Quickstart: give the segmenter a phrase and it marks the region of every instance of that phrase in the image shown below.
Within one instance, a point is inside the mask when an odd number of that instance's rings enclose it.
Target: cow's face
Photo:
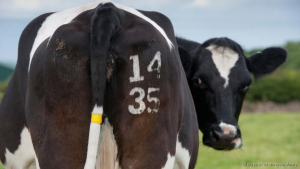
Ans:
[[[208,146],[212,147],[219,150],[229,150],[242,147],[242,142],[241,131],[238,125],[238,121],[244,98],[252,82],[251,74],[258,76],[264,75],[273,71],[286,60],[286,52],[280,48],[269,48],[248,58],[244,56],[242,49],[238,44],[227,38],[221,38],[219,39],[212,39],[206,42],[193,52],[194,59],[191,71],[190,84],[198,115],[199,127],[203,134],[203,143]]]

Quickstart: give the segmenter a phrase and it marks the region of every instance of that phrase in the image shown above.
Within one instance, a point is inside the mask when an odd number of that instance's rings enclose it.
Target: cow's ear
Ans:
[[[265,75],[271,73],[275,70],[286,61],[287,53],[284,49],[276,47],[272,47],[266,49],[261,52],[255,54],[247,58],[247,66],[249,71],[256,77],[264,76]]]

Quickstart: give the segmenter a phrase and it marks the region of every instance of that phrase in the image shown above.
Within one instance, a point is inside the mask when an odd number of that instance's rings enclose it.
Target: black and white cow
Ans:
[[[194,168],[198,152],[198,125],[193,101],[177,49],[177,45],[172,25],[168,18],[158,12],[149,12],[136,10],[119,4],[94,2],[80,7],[67,10],[60,12],[44,14],[33,20],[25,29],[20,37],[18,62],[0,107],[0,159],[6,168],[79,169],[94,169],[95,165],[100,169],[119,168],[163,168],[167,169],[176,168]]]
[[[242,140],[241,131],[238,126],[238,121],[244,98],[252,82],[251,74],[257,77],[271,73],[283,63],[285,62],[287,55],[286,51],[281,48],[268,48],[250,57],[246,57],[241,46],[232,40],[227,38],[214,38],[207,41],[202,44],[180,38],[177,38],[178,47],[182,63],[186,73],[188,81],[194,100],[198,118],[199,129],[202,131],[204,144],[218,150],[229,150],[242,147]]]

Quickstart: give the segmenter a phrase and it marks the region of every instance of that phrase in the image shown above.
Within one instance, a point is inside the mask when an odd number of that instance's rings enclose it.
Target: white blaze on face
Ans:
[[[238,54],[232,50],[228,48],[220,47],[217,48],[217,46],[213,45],[210,46],[206,48],[212,52],[212,58],[215,65],[221,77],[225,79],[224,89],[225,88],[228,86],[229,82],[229,77],[230,71],[235,65],[238,59]]]
[[[46,18],[38,32],[32,47],[30,54],[29,66],[28,71],[30,68],[31,61],[36,50],[41,43],[45,40],[50,37],[49,42],[56,29],[65,24],[67,24],[71,22],[74,18],[83,12],[96,8],[100,3],[106,3],[110,1],[107,1],[100,0],[94,2],[83,5],[79,7],[73,8],[59,12],[55,13],[51,15]],[[135,9],[119,4],[111,2],[112,3],[118,8],[128,12],[141,18],[148,22],[159,31],[166,41],[171,49],[175,46],[173,44],[171,41],[168,37],[164,30],[155,22],[141,13]]]

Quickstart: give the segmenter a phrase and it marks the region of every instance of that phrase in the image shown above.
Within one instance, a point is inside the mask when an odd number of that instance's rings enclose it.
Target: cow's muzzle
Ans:
[[[212,127],[209,133],[204,134],[203,141],[204,145],[211,147],[217,150],[228,150],[237,149],[242,147],[242,142],[240,129],[236,126],[229,125],[225,124],[227,125],[220,125]]]

